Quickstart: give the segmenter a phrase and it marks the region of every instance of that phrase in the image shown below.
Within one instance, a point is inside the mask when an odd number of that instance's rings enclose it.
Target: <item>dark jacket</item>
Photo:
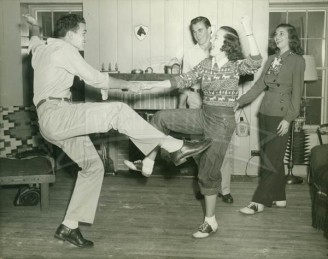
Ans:
[[[297,118],[299,114],[301,101],[304,85],[304,77],[305,63],[304,58],[289,51],[287,51],[281,55],[282,61],[282,65],[278,75],[270,74],[266,74],[270,66],[277,54],[269,56],[260,77],[251,89],[239,98],[237,101],[240,107],[242,107],[255,99],[261,92],[265,91],[259,111],[261,114],[272,116],[280,116],[286,121],[290,122]]]

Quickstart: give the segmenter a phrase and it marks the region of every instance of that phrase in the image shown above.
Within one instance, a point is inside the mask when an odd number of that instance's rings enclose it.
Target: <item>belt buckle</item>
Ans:
[[[64,97],[63,98],[59,98],[59,105],[61,106],[66,105],[64,104],[69,102],[69,99]]]

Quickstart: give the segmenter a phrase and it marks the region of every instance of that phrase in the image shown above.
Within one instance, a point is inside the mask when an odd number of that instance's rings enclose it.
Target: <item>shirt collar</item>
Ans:
[[[281,56],[279,52],[277,55],[278,56],[280,56],[283,61],[287,56],[290,56],[288,55],[293,54],[293,52],[289,50],[287,51],[285,51],[284,54],[283,52]]]
[[[213,56],[212,61],[212,70],[214,66],[216,63],[219,69],[225,64],[230,61],[228,59],[227,57],[226,57],[216,62],[216,60]]]

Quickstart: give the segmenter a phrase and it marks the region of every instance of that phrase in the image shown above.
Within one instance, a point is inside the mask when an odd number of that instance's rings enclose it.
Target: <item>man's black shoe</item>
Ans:
[[[211,144],[213,140],[207,139],[203,141],[193,142],[184,140],[183,146],[178,150],[169,154],[174,164],[177,166],[185,162],[187,158],[198,154],[202,152],[208,148]]]
[[[88,240],[84,239],[79,229],[80,228],[73,229],[69,228],[66,226],[62,224],[58,227],[58,228],[54,236],[54,237],[64,241],[67,241],[77,246],[82,248],[89,247],[93,247],[93,242]]]
[[[219,195],[217,196],[221,197],[223,202],[228,203],[233,203],[234,200],[233,199],[232,195],[230,193],[225,195],[223,195],[219,193]]]

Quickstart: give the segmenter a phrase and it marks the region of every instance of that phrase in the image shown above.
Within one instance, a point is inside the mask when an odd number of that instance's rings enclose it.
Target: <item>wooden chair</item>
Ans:
[[[40,204],[42,210],[47,210],[49,206],[49,184],[55,182],[55,172],[54,168],[55,163],[53,158],[46,156],[31,156],[19,159],[17,158],[0,158],[0,185],[28,185],[31,187],[35,187],[40,188]],[[29,192],[25,193],[25,197],[28,198]]]
[[[50,155],[48,143],[42,137],[39,131],[36,111],[34,107],[14,106],[7,107],[0,107],[0,185],[25,185],[36,188],[40,193],[41,209],[47,209],[49,205],[49,184],[55,182],[55,165],[54,160]]]

